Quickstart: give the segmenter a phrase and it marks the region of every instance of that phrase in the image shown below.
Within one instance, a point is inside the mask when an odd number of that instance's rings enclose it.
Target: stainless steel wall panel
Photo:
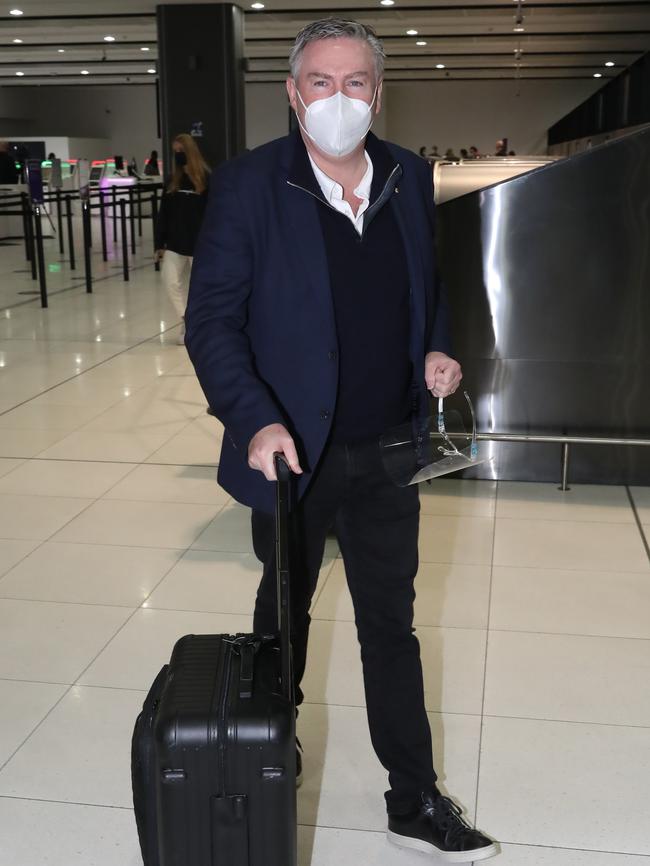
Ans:
[[[444,203],[438,210],[438,233],[441,274],[450,294],[455,351],[464,368],[466,385],[474,399],[480,431],[650,437],[650,130],[644,130],[501,184]],[[572,449],[571,478],[589,481],[650,483],[650,454],[644,449],[597,447]],[[495,444],[498,459],[488,472],[501,478],[559,479],[559,446]]]

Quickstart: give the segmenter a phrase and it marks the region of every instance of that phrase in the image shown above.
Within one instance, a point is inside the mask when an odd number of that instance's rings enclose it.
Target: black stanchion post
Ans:
[[[139,182],[136,186],[137,197],[138,211],[138,237],[142,237],[142,207],[141,188]]]
[[[102,251],[102,258],[105,263],[107,260],[107,241],[106,234],[105,211],[105,207],[104,190],[99,190],[99,202],[100,206],[99,210],[101,235]]]
[[[88,220],[87,224],[88,242],[88,248],[92,250],[93,242],[92,233],[91,214],[91,210],[90,206],[92,200],[90,196],[90,188],[88,191],[87,204]],[[83,204],[82,206],[82,214],[83,212]]]
[[[123,198],[120,201],[120,214],[121,230],[122,246],[123,268],[123,277],[124,281],[129,281],[128,247],[126,219],[126,203]]]
[[[66,216],[68,240],[69,256],[70,269],[75,271],[76,265],[74,243],[74,238],[72,216],[71,199],[70,195],[65,195],[66,207]]]
[[[36,256],[38,260],[38,274],[42,308],[48,308],[48,303],[45,264],[43,242],[41,219],[41,212],[39,204],[34,206],[34,216],[36,239]]]
[[[21,202],[23,225],[23,232],[24,236],[26,260],[30,262],[32,258],[32,250],[30,244],[29,219],[29,201],[26,193],[21,193]]]
[[[90,229],[90,203],[88,198],[82,199],[82,221],[83,235],[84,257],[86,292],[92,294],[91,246]]]
[[[59,244],[59,252],[62,256],[64,253],[63,228],[61,200],[61,193],[60,189],[56,189],[57,229]]]
[[[134,256],[136,252],[135,227],[135,206],[133,188],[129,187],[128,193],[129,197],[129,218],[131,242],[131,252]]]
[[[31,271],[32,280],[37,280],[37,254],[34,230],[34,216],[31,204],[30,202],[27,211],[27,228],[29,240]]]
[[[156,227],[158,216],[158,204],[157,191],[155,188],[151,199],[152,211],[151,215],[152,231],[152,239],[154,254],[156,253]],[[156,258],[155,263],[155,271],[160,271],[160,263]]]
[[[112,196],[112,213],[113,235],[113,243],[116,244],[117,242],[117,211],[116,188],[114,184],[111,188]]]

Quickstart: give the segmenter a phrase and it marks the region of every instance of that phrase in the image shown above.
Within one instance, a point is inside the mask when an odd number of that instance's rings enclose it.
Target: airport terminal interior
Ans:
[[[215,480],[224,426],[211,414],[183,342],[183,322],[154,261],[154,231],[178,133],[190,134],[211,165],[289,132],[291,122],[283,83],[293,36],[312,19],[340,14],[375,26],[386,47],[385,102],[375,132],[429,159],[437,206],[440,268],[449,294],[456,351],[475,410],[482,465],[422,483],[415,630],[421,646],[426,701],[440,788],[458,801],[471,824],[498,840],[501,866],[639,866],[650,863],[650,451],[648,318],[650,169],[650,3],[628,0],[481,0],[422,3],[418,0],[272,0],[235,7],[241,45],[227,48],[242,80],[219,71],[183,120],[173,79],[202,71],[192,44],[182,47],[191,62],[181,69],[163,9],[149,0],[17,0],[0,8],[0,137],[18,176],[0,178],[0,866],[141,866],[129,768],[133,725],[151,683],[181,635],[249,632],[261,567],[252,549],[250,509],[234,500]],[[307,670],[297,728],[304,755],[304,780],[297,793],[299,866],[413,866],[444,861],[387,844],[384,793],[388,780],[370,745],[356,627],[337,538],[329,536],[314,601]],[[144,172],[152,150],[158,153],[157,172]],[[189,13],[216,5],[175,3]],[[225,92],[240,106],[226,118]]]

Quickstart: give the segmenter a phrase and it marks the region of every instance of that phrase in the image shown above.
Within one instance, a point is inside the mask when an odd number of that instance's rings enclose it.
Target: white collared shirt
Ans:
[[[308,154],[311,165],[324,197],[329,204],[335,209],[349,218],[360,236],[363,228],[363,216],[369,205],[369,201],[373,174],[373,165],[368,153],[364,151],[367,164],[367,169],[359,184],[354,191],[354,195],[361,200],[356,216],[348,202],[344,200],[342,186],[323,172],[314,161],[309,153]]]

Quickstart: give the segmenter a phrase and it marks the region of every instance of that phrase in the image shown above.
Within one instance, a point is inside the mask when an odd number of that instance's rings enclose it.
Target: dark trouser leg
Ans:
[[[298,505],[291,510],[290,543],[291,632],[296,701],[299,706],[303,699],[300,683],[304,674],[310,622],[309,609],[321,567],[327,534],[334,521],[336,512],[345,488],[345,450],[333,445],[327,450],[309,490]],[[277,595],[275,549],[275,516],[259,511],[252,511],[252,529],[254,550],[264,569],[256,600],[253,629],[257,632],[272,633],[277,632]]]
[[[378,447],[374,445],[351,449],[353,463],[351,488],[337,519],[337,531],[353,602],[361,651],[370,735],[379,760],[388,771],[391,790],[386,793],[387,810],[394,813],[407,812],[417,808],[421,791],[431,788],[436,778],[433,766],[431,735],[424,703],[424,693],[419,644],[413,632],[414,580],[418,566],[419,501],[416,487],[397,488],[387,478],[382,467]]]

